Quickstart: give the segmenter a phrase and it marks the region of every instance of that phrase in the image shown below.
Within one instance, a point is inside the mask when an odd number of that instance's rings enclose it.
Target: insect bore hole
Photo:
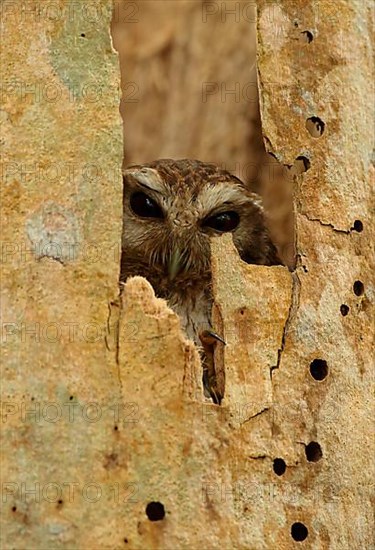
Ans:
[[[273,470],[276,475],[280,476],[284,474],[286,470],[286,465],[285,461],[281,458],[275,458],[273,462]]]
[[[344,304],[343,303],[340,307],[340,312],[342,316],[347,316],[349,312],[350,309],[348,305]]]
[[[310,367],[310,373],[312,377],[316,380],[321,381],[325,379],[328,374],[328,366],[326,361],[322,359],[315,359],[311,362]]]
[[[146,514],[149,520],[154,522],[157,521],[161,521],[165,516],[165,511],[164,506],[162,503],[153,501],[147,504],[146,509]]]
[[[305,453],[306,457],[309,462],[317,462],[321,459],[323,455],[321,447],[318,442],[312,441],[305,448]]]
[[[357,232],[362,232],[363,230],[363,225],[362,221],[357,219],[357,220],[354,221],[352,229]]]
[[[303,31],[301,33],[305,42],[310,43],[313,41],[314,37],[313,33],[311,31],[307,30]]]
[[[353,290],[356,296],[360,296],[364,294],[364,286],[362,282],[358,280],[354,282],[353,286]]]
[[[309,118],[306,121],[306,128],[312,137],[317,138],[318,138],[323,135],[325,128],[325,122],[318,117],[314,116]]]
[[[307,538],[308,534],[308,530],[306,526],[303,523],[299,522],[295,522],[291,527],[291,535],[294,540],[298,542],[302,542],[303,541]]]
[[[303,166],[303,172],[305,172],[310,169],[311,165],[311,163],[309,159],[305,156],[301,155],[297,157],[296,161],[298,161],[302,162]]]

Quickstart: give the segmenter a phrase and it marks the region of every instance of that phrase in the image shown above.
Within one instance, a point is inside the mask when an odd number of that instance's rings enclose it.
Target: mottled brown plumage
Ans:
[[[234,242],[242,259],[248,263],[267,265],[272,265],[280,263],[265,226],[262,204],[259,196],[248,191],[239,179],[215,165],[187,159],[181,160],[162,159],[143,165],[131,166],[124,171],[124,219],[122,247],[121,281],[132,275],[143,275],[152,285],[157,296],[164,298],[179,315],[187,335],[199,345],[203,344],[199,334],[211,327],[211,293],[210,238],[219,236],[228,230],[232,232]]]

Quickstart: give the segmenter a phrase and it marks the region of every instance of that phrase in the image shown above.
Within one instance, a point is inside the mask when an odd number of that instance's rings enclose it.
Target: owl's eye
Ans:
[[[223,212],[205,219],[203,223],[203,226],[212,228],[220,232],[229,232],[233,230],[238,226],[240,219],[238,213],[234,211],[229,211],[227,212]]]
[[[165,218],[162,210],[158,204],[146,194],[142,192],[134,192],[130,197],[130,205],[132,210],[137,216],[142,217],[161,218]]]

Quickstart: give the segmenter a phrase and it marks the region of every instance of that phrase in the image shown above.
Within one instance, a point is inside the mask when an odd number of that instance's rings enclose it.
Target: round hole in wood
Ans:
[[[286,470],[286,465],[285,461],[281,458],[275,458],[273,462],[273,469],[276,475],[280,476],[284,474]]]
[[[146,509],[146,514],[149,520],[152,521],[158,521],[162,520],[165,516],[165,510],[163,504],[159,502],[152,501],[147,504]]]
[[[300,522],[294,522],[291,528],[291,532],[292,538],[296,541],[300,542],[305,540],[307,538],[308,534],[308,530],[306,526],[302,523]]]
[[[326,361],[322,359],[315,359],[311,362],[310,367],[310,372],[312,377],[316,380],[321,381],[325,379],[328,374],[328,366]]]
[[[305,451],[306,457],[309,462],[317,462],[321,459],[323,455],[321,447],[318,442],[312,441],[305,447]]]

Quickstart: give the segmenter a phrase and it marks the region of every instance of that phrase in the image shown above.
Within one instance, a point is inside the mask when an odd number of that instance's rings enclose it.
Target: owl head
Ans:
[[[236,177],[215,165],[193,160],[178,160],[162,159],[147,164],[131,166],[124,170],[123,176],[124,184],[123,205],[124,217],[122,244],[123,253],[122,264],[122,280],[131,275],[144,275],[156,287],[162,278],[167,285],[177,285],[194,281],[205,281],[210,273],[210,239],[230,232],[242,259],[249,263],[269,265],[279,263],[275,248],[270,240],[264,222],[263,210],[259,196],[248,191],[243,183]]]

